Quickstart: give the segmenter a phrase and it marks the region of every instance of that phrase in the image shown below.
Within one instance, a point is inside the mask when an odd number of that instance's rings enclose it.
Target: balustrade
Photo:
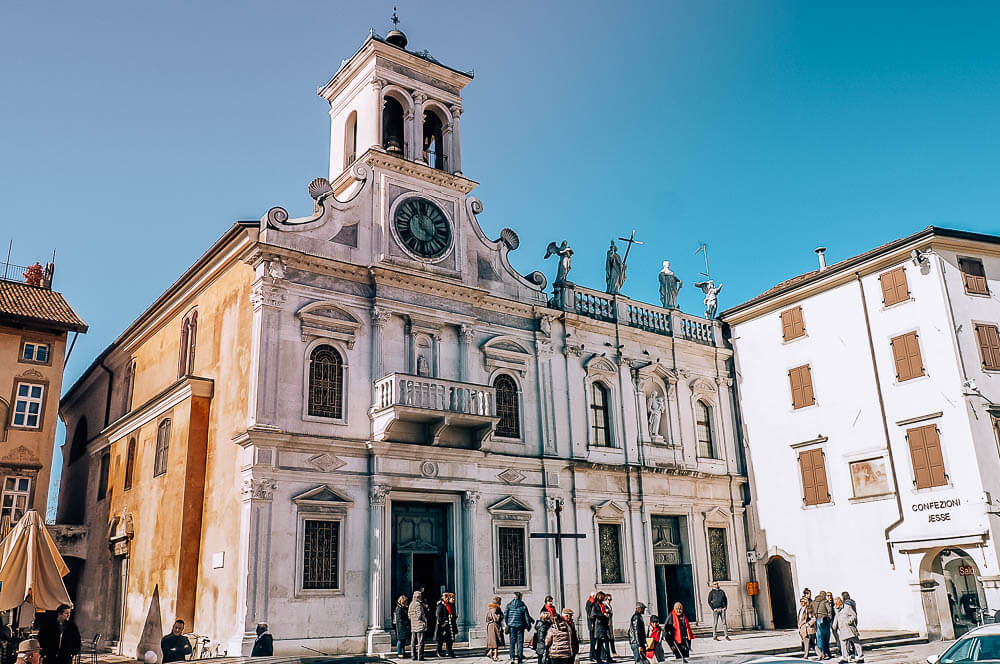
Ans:
[[[466,383],[422,376],[403,374],[390,374],[376,382],[374,409],[378,411],[394,406],[404,406],[442,412],[491,417],[495,416],[495,389],[490,386]]]

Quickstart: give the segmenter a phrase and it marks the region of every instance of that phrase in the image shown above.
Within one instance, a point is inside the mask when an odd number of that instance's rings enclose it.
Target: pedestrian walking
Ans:
[[[549,612],[552,618],[556,618],[559,614],[557,609],[554,604],[553,596],[546,596],[543,605],[542,610]]]
[[[407,612],[410,621],[411,637],[411,655],[414,660],[420,661],[424,660],[424,649],[425,633],[428,627],[427,620],[427,614],[423,599],[423,594],[424,590],[422,586],[420,589],[413,592]]]
[[[500,598],[496,597],[488,605],[485,619],[486,631],[486,641],[487,651],[486,656],[495,661],[499,661],[498,650],[504,645],[503,636],[503,615],[500,605]]]
[[[650,660],[655,659],[658,664],[662,664],[665,660],[665,655],[662,645],[665,633],[659,617],[654,615],[649,618],[649,631],[646,641],[646,655]]]
[[[604,602],[605,597],[603,593],[598,593],[594,606],[593,612],[594,618],[594,628],[593,633],[595,644],[594,646],[596,658],[593,660],[593,664],[609,664],[612,662],[609,642],[612,638],[609,610]]]
[[[842,647],[841,646],[840,662],[864,662],[860,635],[857,625],[857,615],[853,608],[845,603],[842,597],[835,598],[837,631],[840,636]]]
[[[708,602],[713,614],[713,625],[712,630],[713,636],[713,640],[718,640],[717,629],[719,622],[721,622],[726,640],[731,640],[728,634],[728,629],[726,617],[726,612],[728,605],[728,599],[726,593],[720,587],[718,580],[712,583],[712,589],[709,593],[708,598]]]
[[[454,658],[454,641],[458,631],[457,626],[457,610],[455,606],[455,593],[445,592],[437,604],[435,620],[435,638],[437,645],[437,657],[443,657],[446,651],[448,656]]]
[[[604,603],[607,608],[607,612],[609,625],[609,642],[610,654],[609,661],[614,661],[614,657],[617,655],[616,646],[616,640],[614,628],[614,615],[612,603],[612,596],[610,593],[606,593]]]
[[[833,644],[835,644],[837,652],[842,655],[844,653],[837,621],[837,615],[838,611],[836,601],[836,599],[831,591],[828,595],[828,601],[830,602],[831,614],[831,618],[830,622],[832,643],[831,644],[831,657],[833,654]],[[840,606],[843,606],[842,601]]]
[[[596,641],[594,635],[594,611],[599,595],[603,600],[603,594],[599,592],[592,592],[588,597],[585,608],[589,640],[590,661],[596,661]]]
[[[544,641],[548,657],[549,664],[573,664],[579,647],[572,621],[573,617],[571,611],[567,614],[568,609],[564,609],[564,614],[553,621],[548,630]]]
[[[256,627],[256,636],[250,657],[273,656],[273,637],[269,632],[267,623],[258,623]]]
[[[816,645],[816,618],[812,608],[812,604],[806,596],[800,597],[800,606],[797,619],[799,633],[803,644],[803,658],[808,659]]]
[[[504,619],[510,636],[509,653],[511,664],[523,664],[524,632],[531,627],[531,620],[527,607],[523,601],[521,592],[514,592],[515,598],[508,603],[504,610]]]
[[[185,624],[183,620],[178,618],[175,622],[173,626],[170,634],[164,636],[161,640],[162,663],[166,664],[177,661],[184,661],[187,655],[192,655],[192,648],[189,640],[183,634]]]
[[[397,652],[397,656],[403,658],[407,658],[406,647],[410,642],[411,638],[411,624],[408,611],[409,607],[409,603],[406,595],[402,595],[397,599],[397,603],[394,609],[392,619],[392,625],[396,638]]]
[[[38,640],[41,645],[42,657],[44,664],[72,664],[73,659],[81,651],[81,640],[78,628],[71,619],[72,609],[68,604],[62,604],[57,607],[55,621],[46,621],[38,631]]]
[[[21,640],[18,646],[16,658],[17,664],[41,664],[42,660],[41,651],[41,646],[38,640],[33,638]]]
[[[820,660],[830,659],[830,624],[832,616],[832,609],[824,591],[819,591],[812,604],[812,608],[816,618],[817,624],[817,648]]]
[[[667,640],[676,659],[681,659],[686,663],[690,654],[690,646],[694,636],[687,618],[684,613],[683,604],[677,602],[664,625]]]
[[[857,609],[856,600],[852,599],[848,591],[844,591],[841,593],[841,597],[845,605],[850,606],[857,616]]]
[[[634,612],[630,620],[628,631],[628,640],[633,652],[633,659],[635,664],[641,664],[645,661],[646,643],[646,626],[643,617],[646,607],[642,602],[636,604]]]
[[[553,623],[553,616],[549,611],[543,608],[534,624],[534,633],[531,639],[530,646],[536,653],[538,664],[547,664],[548,660],[547,653],[546,639],[548,631]]]

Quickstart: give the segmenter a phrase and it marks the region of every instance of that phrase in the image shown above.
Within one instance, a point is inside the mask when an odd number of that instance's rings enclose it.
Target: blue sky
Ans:
[[[486,206],[480,221],[491,238],[509,225],[522,240],[511,261],[523,272],[556,269],[541,258],[548,241],[567,239],[575,250],[573,280],[600,289],[607,240],[635,229],[645,244],[632,252],[625,294],[655,303],[659,262],[668,258],[685,283],[679,303],[689,313],[702,310],[693,282],[705,265],[694,249],[708,241],[714,277],[725,283],[720,308],[742,302],[786,277],[814,268],[818,244],[833,262],[931,224],[997,233],[1000,148],[1000,6],[993,4],[899,4],[830,6],[800,2],[529,3],[397,2],[410,45],[457,69],[475,68],[476,78],[466,89],[462,125],[464,170]],[[385,33],[394,2],[327,2],[5,2],[0,9],[0,191],[3,203],[1,243],[14,239],[13,263],[27,264],[57,251],[56,284],[92,327],[77,345],[66,371],[66,385],[236,219],[257,219],[272,205],[284,205],[295,215],[310,211],[305,184],[328,171],[329,115],[315,91],[363,41],[370,27]]]

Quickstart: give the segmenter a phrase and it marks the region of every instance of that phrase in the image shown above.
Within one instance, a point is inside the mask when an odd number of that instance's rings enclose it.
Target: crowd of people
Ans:
[[[838,650],[840,662],[864,662],[863,654],[858,625],[857,604],[846,591],[837,596],[825,591],[819,591],[814,598],[810,589],[804,588],[798,614],[798,626],[803,645],[803,658],[811,658],[814,649],[818,660],[828,660],[833,658],[833,649]]]

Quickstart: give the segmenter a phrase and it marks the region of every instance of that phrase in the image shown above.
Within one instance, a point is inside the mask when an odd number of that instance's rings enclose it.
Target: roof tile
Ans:
[[[18,282],[0,280],[0,320],[12,320],[19,323],[34,323],[49,327],[86,333],[88,325],[81,319],[61,294],[51,290]]]

